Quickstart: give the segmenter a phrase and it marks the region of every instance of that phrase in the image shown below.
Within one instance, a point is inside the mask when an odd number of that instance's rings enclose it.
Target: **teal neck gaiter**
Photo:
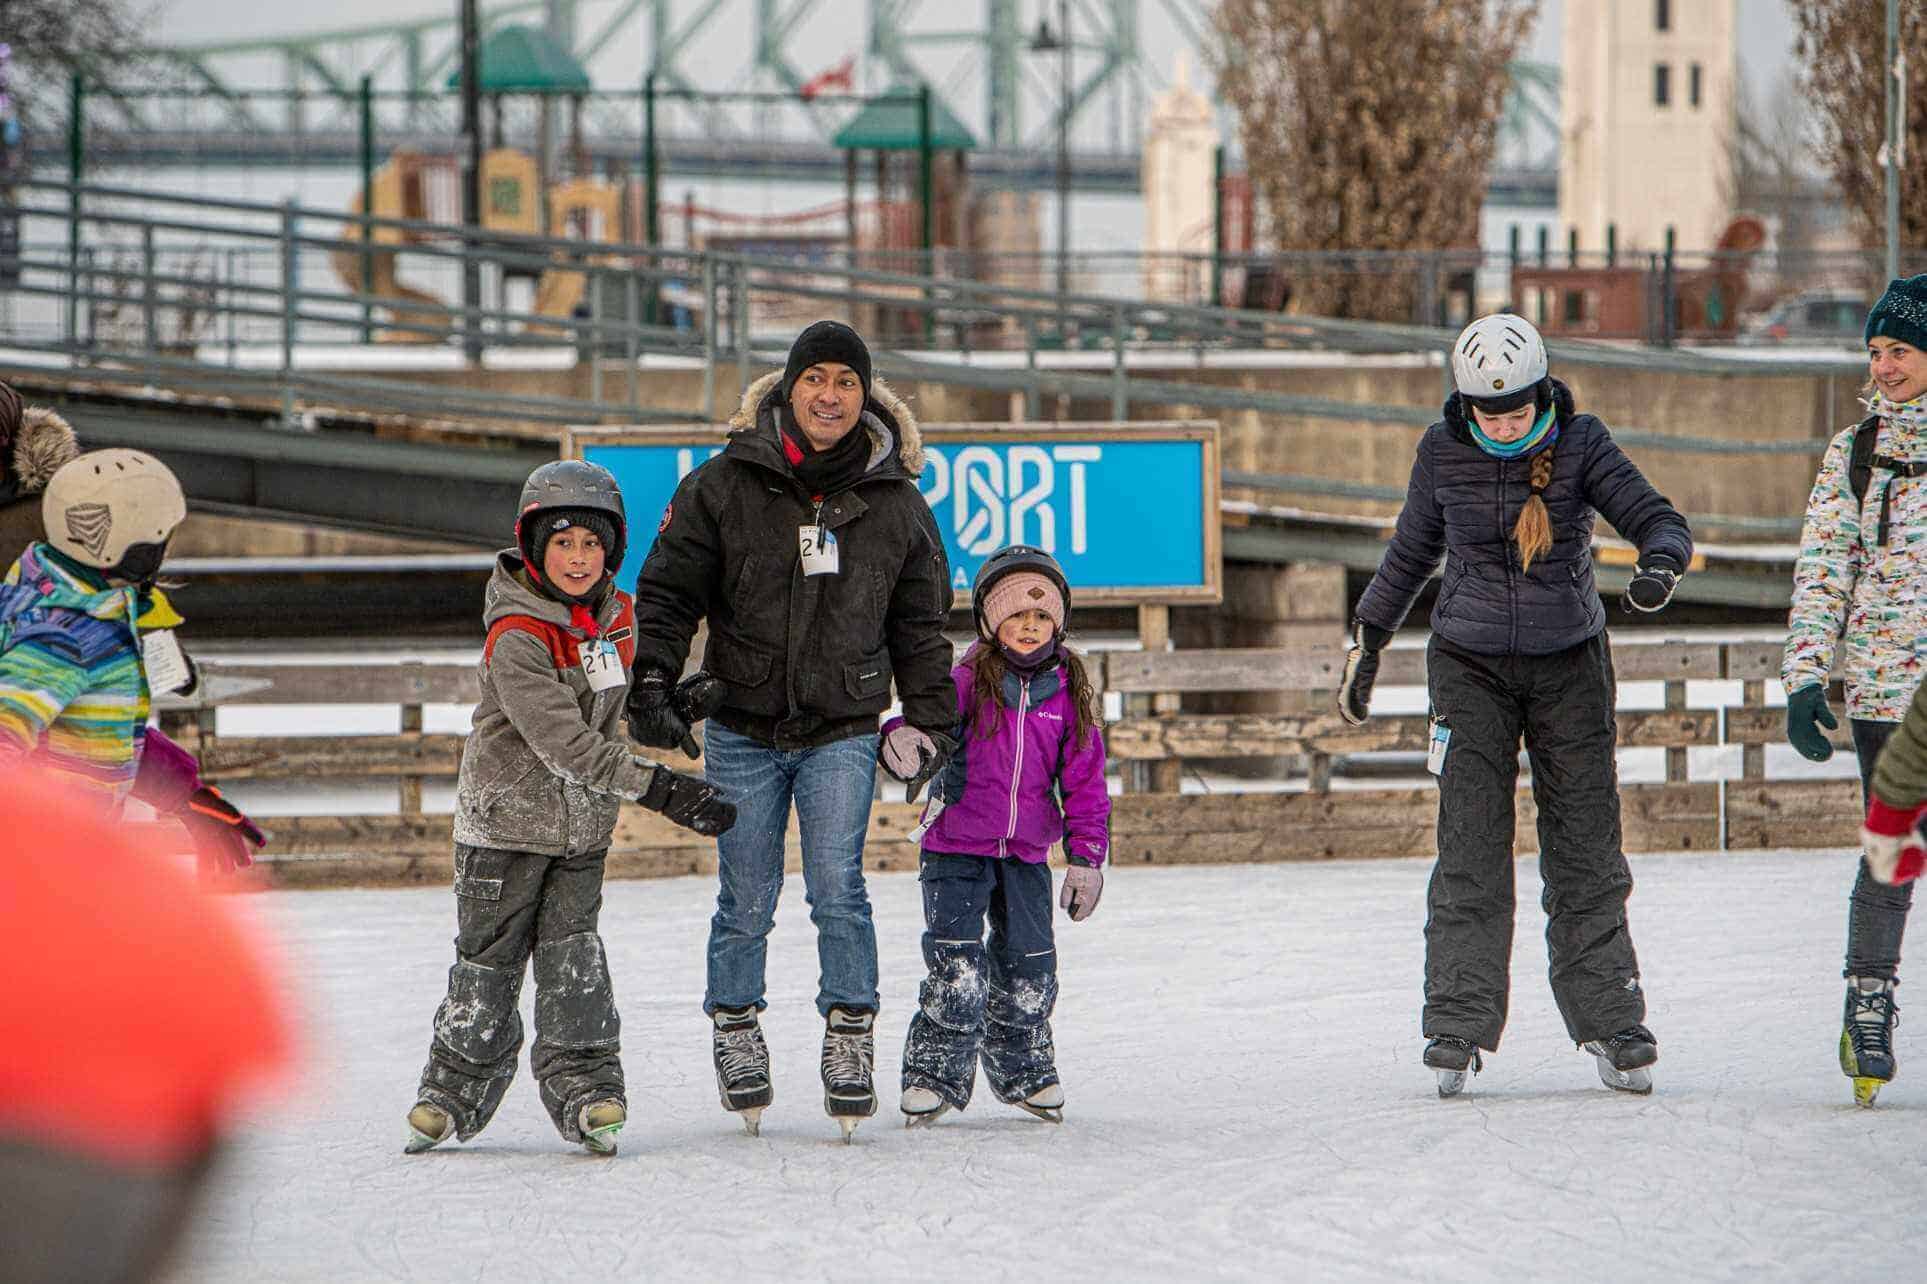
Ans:
[[[1466,416],[1467,426],[1476,445],[1487,454],[1502,459],[1515,459],[1535,453],[1550,442],[1556,435],[1555,425],[1556,409],[1549,405],[1534,423],[1530,431],[1515,441],[1507,443],[1495,442],[1480,430],[1476,417],[1468,410]]]

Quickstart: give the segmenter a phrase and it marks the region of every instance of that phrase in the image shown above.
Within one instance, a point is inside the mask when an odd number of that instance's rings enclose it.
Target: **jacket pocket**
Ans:
[[[502,898],[503,887],[511,853],[499,850],[456,844],[454,851],[454,891],[457,896],[489,901],[498,901]]]
[[[729,590],[729,601],[735,615],[740,619],[752,614],[754,610],[754,578],[760,555],[758,550],[752,549],[744,555]]]
[[[843,666],[844,682],[847,695],[862,704],[881,699],[887,703],[892,678],[888,649],[881,649],[873,654]]]
[[[769,653],[740,639],[712,632],[704,655],[704,667],[731,687],[746,694],[754,694],[768,684],[774,659]]]

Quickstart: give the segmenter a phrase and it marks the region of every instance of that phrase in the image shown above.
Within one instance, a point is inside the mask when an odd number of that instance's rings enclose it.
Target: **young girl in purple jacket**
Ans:
[[[1075,923],[1091,915],[1101,894],[1110,809],[1099,711],[1083,662],[1063,641],[1071,591],[1057,562],[1041,549],[1016,544],[994,553],[976,576],[972,606],[980,638],[952,672],[958,698],[960,747],[935,780],[921,830],[920,874],[926,923],[922,946],[928,969],[903,1056],[901,1110],[912,1127],[969,1104],[979,1059],[995,1096],[1051,1122],[1060,1122],[1063,1104],[1049,1022],[1058,990],[1051,918],[1050,846],[1062,841],[1068,863],[1058,903]],[[914,730],[893,720],[884,731],[883,757],[898,778],[913,778],[921,760]]]

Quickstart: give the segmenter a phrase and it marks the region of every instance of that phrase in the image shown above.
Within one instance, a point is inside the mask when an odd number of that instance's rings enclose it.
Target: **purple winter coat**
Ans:
[[[987,739],[975,722],[983,713],[968,706],[973,673],[968,657],[951,672],[964,725],[960,748],[933,783],[932,794],[947,804],[922,841],[924,851],[1015,858],[1031,863],[1044,863],[1051,845],[1062,840],[1067,856],[1097,867],[1107,858],[1110,804],[1105,778],[1106,757],[1100,728],[1093,728],[1081,746],[1074,745],[1075,714],[1065,669],[1059,664],[1041,669],[1026,682],[1006,671],[996,733]],[[902,719],[893,717],[883,728],[884,735]]]

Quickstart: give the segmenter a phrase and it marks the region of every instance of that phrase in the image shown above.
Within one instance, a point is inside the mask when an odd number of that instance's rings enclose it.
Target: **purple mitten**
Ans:
[[[1065,910],[1073,922],[1081,922],[1093,913],[1101,897],[1104,879],[1100,868],[1071,862],[1066,868],[1059,899],[1060,908]]]
[[[143,749],[132,790],[132,796],[162,814],[173,814],[202,785],[197,758],[156,729],[150,727],[144,739]]]

